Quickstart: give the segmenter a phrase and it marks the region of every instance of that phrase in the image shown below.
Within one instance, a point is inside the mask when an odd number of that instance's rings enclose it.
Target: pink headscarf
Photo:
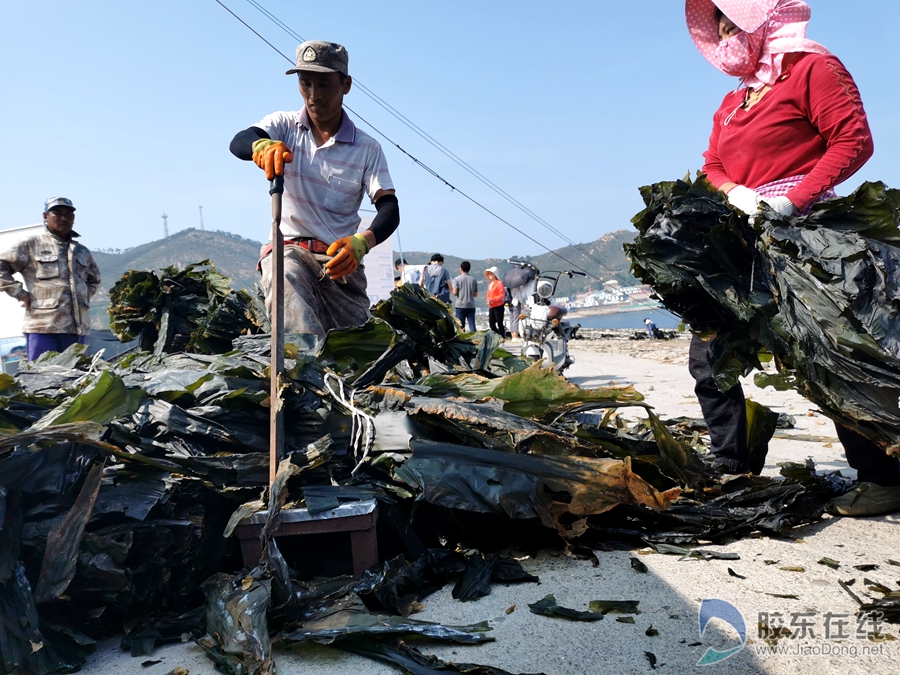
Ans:
[[[784,54],[793,52],[830,53],[825,47],[805,37],[811,9],[803,0],[686,0],[686,19],[692,39],[703,56],[724,73],[741,78],[742,84],[755,89],[765,85],[773,85],[781,75]],[[742,31],[720,43],[715,14],[717,7]]]

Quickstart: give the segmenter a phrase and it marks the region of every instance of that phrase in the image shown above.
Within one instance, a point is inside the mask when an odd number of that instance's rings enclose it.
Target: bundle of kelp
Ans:
[[[698,179],[659,183],[641,189],[646,208],[632,220],[639,232],[633,244],[626,245],[634,276],[651,285],[666,307],[683,318],[697,333],[714,336],[714,371],[723,391],[754,368],[761,369],[759,355],[762,350],[774,354],[778,376],[757,375],[758,383],[795,388],[834,419],[862,433],[889,452],[900,450],[900,233],[900,190],[889,189],[880,183],[866,183],[849,196],[816,204],[809,215],[785,219],[764,206],[762,216],[753,222],[727,204],[722,194],[701,175]]]
[[[50,674],[78,667],[97,638],[129,628],[126,644],[133,654],[144,654],[159,642],[209,632],[202,642],[226,672],[264,672],[270,660],[261,614],[285,641],[314,639],[401,661],[418,658],[362,636],[417,634],[466,642],[485,640],[484,627],[442,627],[389,616],[408,614],[419,600],[450,578],[460,578],[460,597],[478,597],[492,581],[524,580],[510,562],[479,555],[450,556],[457,544],[471,543],[475,534],[435,521],[445,509],[519,519],[581,546],[609,542],[611,528],[626,546],[645,538],[685,543],[717,534],[775,531],[818,519],[825,499],[815,478],[781,481],[762,478],[738,491],[721,487],[696,453],[691,434],[668,428],[650,410],[644,421],[626,422],[616,411],[625,406],[647,407],[633,388],[582,389],[549,370],[527,364],[500,348],[493,333],[461,337],[445,306],[415,287],[405,286],[373,309],[374,318],[362,327],[332,332],[323,340],[288,335],[284,374],[285,443],[279,489],[268,496],[269,345],[267,336],[241,335],[220,354],[134,352],[113,364],[86,356],[82,345],[42,357],[14,377],[0,376],[0,668]],[[236,576],[227,574],[242,567],[234,540],[222,536],[248,515],[267,508],[272,528],[283,503],[321,512],[343,503],[375,499],[382,505],[381,525],[392,530],[400,558],[366,579],[307,585],[295,579],[271,540],[262,567]],[[246,613],[241,635],[227,635],[224,613]],[[161,316],[153,306],[134,301],[135,316]],[[611,520],[623,507],[634,511],[627,528]],[[172,311],[193,305],[154,295]],[[677,518],[655,520],[672,508],[681,509]],[[150,319],[140,331],[161,331],[159,327]],[[171,336],[203,323],[192,319]],[[413,499],[429,503],[428,508],[411,508]],[[208,287],[201,274],[189,282]],[[210,306],[196,300],[198,313]]]
[[[269,331],[269,325],[260,287],[256,286],[250,291],[230,289],[230,278],[217,272],[213,264],[207,260],[179,269],[175,267],[164,268],[159,272],[130,270],[110,289],[110,328],[122,342],[138,339],[140,349],[161,353],[187,352],[213,354],[230,350],[232,341],[238,336]]]

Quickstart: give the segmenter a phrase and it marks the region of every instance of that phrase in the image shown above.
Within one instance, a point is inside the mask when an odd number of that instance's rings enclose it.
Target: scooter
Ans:
[[[552,367],[561,373],[575,361],[568,353],[568,340],[575,337],[580,324],[572,324],[564,318],[568,311],[566,308],[551,303],[560,277],[565,274],[570,278],[577,276],[586,277],[584,272],[572,270],[540,272],[533,264],[523,261],[507,260],[506,263],[522,267],[529,267],[535,271],[535,290],[531,307],[528,314],[523,314],[519,320],[520,332],[523,339],[522,355],[534,361],[543,360],[543,365],[548,368]]]

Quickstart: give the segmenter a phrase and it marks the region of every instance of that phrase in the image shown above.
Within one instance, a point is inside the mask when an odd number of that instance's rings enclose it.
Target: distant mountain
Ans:
[[[175,233],[167,239],[155,241],[125,250],[100,250],[92,252],[100,270],[103,286],[92,303],[91,313],[94,327],[108,328],[108,291],[128,269],[155,270],[172,265],[182,268],[186,265],[208,259],[212,261],[220,272],[230,277],[234,288],[248,288],[260,279],[255,268],[261,243],[222,231],[202,231],[191,228]],[[633,239],[633,231],[621,230],[603,236],[592,242],[558,249],[556,253],[571,262],[565,262],[551,252],[536,256],[514,256],[533,263],[541,270],[582,269],[592,276],[585,278],[561,279],[557,295],[568,295],[590,289],[599,290],[601,281],[615,280],[624,285],[634,283],[621,245]],[[497,266],[502,274],[509,266],[504,259],[489,258],[484,260],[469,259],[473,273],[479,281],[488,267]],[[405,259],[411,264],[427,263],[433,252],[405,252]],[[448,271],[456,277],[462,259],[442,250]],[[394,258],[400,257],[395,250]]]

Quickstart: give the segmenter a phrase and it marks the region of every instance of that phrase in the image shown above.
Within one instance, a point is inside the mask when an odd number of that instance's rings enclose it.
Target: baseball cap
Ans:
[[[300,44],[296,51],[296,67],[286,71],[288,75],[302,71],[325,72],[336,72],[345,75],[349,75],[348,68],[349,57],[346,49],[340,44],[324,41],[312,40]]]
[[[70,199],[63,197],[55,197],[45,200],[43,208],[43,213],[47,213],[52,208],[58,206],[70,207],[74,212],[75,208],[73,203]]]

